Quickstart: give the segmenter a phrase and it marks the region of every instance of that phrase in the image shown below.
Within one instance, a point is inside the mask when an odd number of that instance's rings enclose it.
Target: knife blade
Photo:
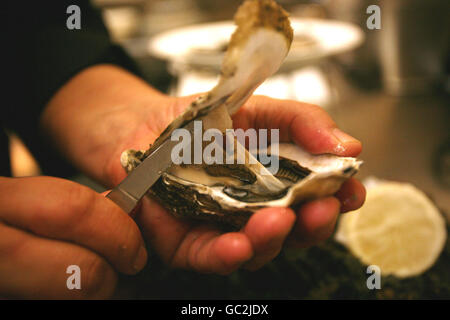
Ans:
[[[169,137],[141,163],[132,171],[128,175],[121,183],[109,192],[106,196],[114,202],[127,213],[130,214],[136,206],[140,200],[154,184],[165,170],[172,164],[171,152],[173,147],[179,143],[179,141],[172,141]],[[193,133],[194,122],[192,121],[183,128]]]

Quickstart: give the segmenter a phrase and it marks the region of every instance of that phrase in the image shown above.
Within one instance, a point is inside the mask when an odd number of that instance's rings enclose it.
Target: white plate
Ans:
[[[223,50],[226,46],[235,27],[232,21],[211,23],[195,25],[168,31],[155,36],[149,41],[148,48],[151,54],[159,58],[171,61],[178,61],[192,65],[219,68],[221,63],[223,55]],[[291,24],[294,30],[294,41],[284,64],[289,66],[308,63],[315,60],[354,49],[364,41],[364,34],[358,26],[344,22],[331,20],[317,19],[299,19],[291,18]]]

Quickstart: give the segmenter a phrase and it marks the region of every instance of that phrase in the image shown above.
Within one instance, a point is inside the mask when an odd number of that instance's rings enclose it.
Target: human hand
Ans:
[[[302,248],[316,244],[328,238],[332,234],[339,213],[356,209],[364,203],[365,189],[356,179],[351,179],[346,182],[335,196],[307,202],[295,210],[288,208],[266,208],[253,214],[245,227],[238,232],[223,233],[213,226],[200,222],[190,222],[182,221],[174,217],[152,200],[144,199],[141,214],[138,219],[138,223],[142,229],[145,238],[149,240],[166,262],[172,266],[197,270],[199,272],[228,274],[241,266],[251,270],[258,269],[276,257],[285,243],[291,246]],[[251,98],[233,118],[234,128],[250,129],[271,128],[280,129],[280,140],[295,142],[314,154],[331,153],[343,156],[356,156],[361,150],[360,142],[340,131],[326,113],[319,107],[292,101],[277,100],[259,96]],[[168,116],[158,113],[163,123],[168,124],[176,114],[180,113],[195,97],[186,97],[174,100],[168,107],[174,111],[167,112]],[[140,141],[139,134],[132,140]],[[158,134],[152,132],[152,138],[156,138]],[[155,132],[161,132],[163,128],[157,128]]]
[[[98,66],[79,75],[64,87],[50,103],[43,118],[43,122],[53,135],[58,138],[56,142],[71,160],[86,172],[106,185],[114,186],[126,176],[119,162],[121,152],[127,148],[146,149],[175,117],[181,113],[194,98],[171,98],[155,92],[142,82],[117,68],[106,66]],[[142,209],[136,218],[146,238],[152,247],[167,264],[174,267],[192,269],[200,272],[226,274],[242,267],[254,270],[270,261],[278,254],[285,243],[298,247],[310,246],[329,237],[333,231],[339,213],[355,209],[361,206],[365,197],[364,188],[356,179],[349,179],[341,188],[335,196],[307,202],[295,210],[291,208],[265,208],[253,214],[245,227],[238,232],[225,233],[210,224],[177,219],[150,198],[143,198]],[[360,142],[340,131],[328,115],[319,107],[292,101],[275,100],[265,97],[252,97],[233,118],[235,128],[280,128],[280,141],[293,141],[313,153],[332,153],[342,156],[356,156],[361,150]],[[97,90],[85,86],[108,78],[108,85],[97,85]],[[85,98],[83,104],[78,101],[71,103],[71,92]]]
[[[128,274],[135,274],[145,266],[147,254],[138,228],[134,221],[119,208],[107,199],[86,187],[61,179],[46,177],[35,178],[0,178],[0,297],[42,299],[87,298],[101,299],[111,296],[116,284],[116,270]],[[69,265],[78,265],[81,272],[80,290],[69,290],[66,283],[69,276],[66,272]]]

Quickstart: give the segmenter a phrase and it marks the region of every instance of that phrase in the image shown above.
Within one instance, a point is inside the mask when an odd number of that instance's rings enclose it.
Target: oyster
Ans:
[[[274,177],[283,183],[285,187],[279,191],[270,191],[259,188],[255,175],[250,171],[246,165],[212,165],[208,166],[190,165],[173,166],[166,171],[150,191],[151,195],[177,216],[217,221],[239,228],[245,224],[253,212],[265,207],[285,207],[297,204],[303,201],[320,197],[331,195],[337,192],[343,182],[357,172],[362,162],[352,157],[340,157],[328,154],[322,155],[312,155],[295,145],[288,143],[279,144],[279,163],[280,167]],[[124,157],[127,164],[138,165],[145,157],[145,153],[138,151],[128,150]]]
[[[126,150],[121,157],[122,166],[129,172],[139,164],[178,128],[193,120],[202,120],[203,130],[211,128],[219,129],[223,133],[224,139],[234,139],[234,157],[241,151],[245,156],[242,164],[192,164],[172,165],[153,186],[149,193],[176,216],[209,220],[220,222],[239,228],[245,224],[253,212],[264,207],[277,206],[290,206],[306,200],[334,194],[345,180],[357,172],[361,162],[355,158],[339,157],[332,155],[312,155],[293,144],[276,144],[278,152],[270,146],[265,150],[261,149],[254,153],[249,152],[235,137],[230,137],[225,131],[232,127],[231,115],[239,109],[263,81],[277,71],[289,50],[293,34],[286,12],[272,0],[246,0],[235,15],[237,28],[232,36],[223,61],[221,76],[217,85],[211,91],[195,100],[186,110],[169,125],[149,149],[145,151]],[[273,149],[279,157],[279,170],[273,174],[259,160],[262,155],[271,155]]]

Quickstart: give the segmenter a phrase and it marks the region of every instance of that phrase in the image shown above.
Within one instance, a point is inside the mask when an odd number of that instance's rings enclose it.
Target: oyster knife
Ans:
[[[171,153],[173,147],[179,143],[179,141],[172,141],[169,136],[164,142],[157,147],[147,158],[133,170],[128,175],[122,182],[110,191],[106,196],[114,202],[127,213],[130,214],[141,199],[153,185],[167,168],[171,166],[172,162]],[[192,133],[194,125],[192,121],[183,128],[186,129]]]

